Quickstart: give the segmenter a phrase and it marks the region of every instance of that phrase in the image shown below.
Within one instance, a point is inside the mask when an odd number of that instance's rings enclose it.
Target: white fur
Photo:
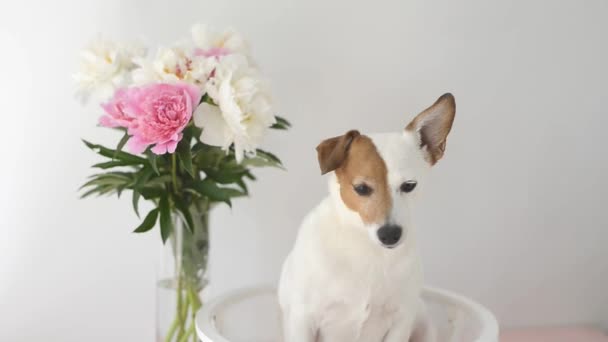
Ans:
[[[434,340],[434,334],[425,315],[420,295],[423,280],[416,244],[415,232],[411,224],[411,205],[424,185],[425,177],[430,167],[419,147],[419,138],[414,134],[409,132],[370,135],[387,166],[393,204],[388,221],[365,225],[357,213],[346,207],[339,194],[339,185],[335,175],[331,172],[329,182],[330,193],[303,221],[294,247],[284,263],[279,287],[279,300],[283,314],[284,336],[286,342],[407,342],[414,331],[417,339],[425,342]],[[376,234],[377,229],[384,223],[400,224],[403,228],[403,236],[399,245],[391,250],[381,246]],[[419,183],[414,191],[406,194],[399,191],[400,184],[408,180],[415,180]]]

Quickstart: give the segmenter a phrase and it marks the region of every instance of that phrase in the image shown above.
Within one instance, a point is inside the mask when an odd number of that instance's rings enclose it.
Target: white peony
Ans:
[[[95,97],[100,100],[105,100],[112,96],[115,90],[120,87],[127,85],[131,81],[130,72],[135,66],[132,59],[145,55],[145,49],[137,45],[124,45],[99,38],[94,41],[85,49],[81,51],[81,59],[80,70],[73,76],[77,84],[78,89],[77,94],[84,102],[91,96]]]
[[[224,56],[230,54],[240,54],[249,57],[249,46],[244,37],[234,30],[227,30],[223,32],[216,32],[201,24],[198,24],[192,27],[192,38],[195,50],[198,54],[209,57],[213,56],[218,57]]]
[[[276,123],[272,108],[271,98],[265,83],[261,79],[257,70],[250,66],[245,56],[232,54],[221,58],[218,62],[213,75],[205,85],[205,91],[217,106],[204,103],[199,106],[194,114],[195,125],[203,129],[200,140],[205,143],[227,149],[234,143],[235,154],[237,162],[242,162],[245,153],[254,154],[269,127]]]
[[[155,82],[172,82],[183,81],[195,84],[201,86],[205,83],[215,66],[217,60],[194,55],[191,48],[184,44],[170,48],[162,48],[158,50],[156,55],[152,60],[141,58],[137,58],[134,60],[138,67],[133,72],[133,79],[135,84],[145,84]]]

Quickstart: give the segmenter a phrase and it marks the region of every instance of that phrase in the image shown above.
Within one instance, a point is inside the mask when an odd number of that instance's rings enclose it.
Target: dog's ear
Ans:
[[[347,157],[350,146],[353,140],[361,134],[356,130],[352,130],[343,135],[327,139],[323,141],[316,147],[321,173],[324,174],[335,170],[340,167]]]
[[[426,148],[427,153],[426,158],[432,166],[442,157],[445,151],[447,136],[450,132],[455,115],[455,109],[456,109],[454,96],[450,93],[446,93],[439,98],[434,104],[419,114],[407,125],[406,130],[414,132],[418,134],[420,139],[420,148]]]

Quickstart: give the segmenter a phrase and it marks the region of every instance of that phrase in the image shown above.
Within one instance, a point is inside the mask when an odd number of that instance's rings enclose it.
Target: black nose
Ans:
[[[388,224],[383,226],[379,229],[377,233],[378,237],[382,244],[389,247],[394,245],[398,243],[402,235],[402,229],[399,225]]]

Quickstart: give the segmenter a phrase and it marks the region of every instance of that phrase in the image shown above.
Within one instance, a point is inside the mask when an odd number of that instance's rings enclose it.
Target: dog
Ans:
[[[329,195],[306,216],[299,230],[295,245],[283,264],[278,291],[278,297],[282,315],[284,342],[433,342],[437,338],[421,298],[423,280],[411,210],[414,202],[424,188],[428,172],[444,155],[446,143],[455,115],[455,98],[448,93],[443,95],[431,106],[419,114],[400,132],[364,135],[355,130],[323,141],[316,147],[321,174],[329,174]]]

